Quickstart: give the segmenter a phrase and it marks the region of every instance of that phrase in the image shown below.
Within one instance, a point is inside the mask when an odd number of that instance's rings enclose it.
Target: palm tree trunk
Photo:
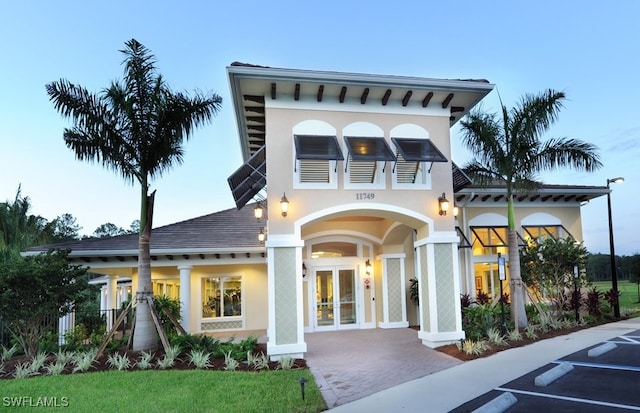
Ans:
[[[524,289],[521,277],[520,259],[517,234],[515,228],[515,214],[512,194],[508,199],[508,230],[507,234],[508,240],[509,266],[510,287],[511,295],[511,318],[517,330],[526,328],[528,324],[525,308]]]
[[[157,334],[147,299],[148,296],[153,296],[151,280],[150,257],[150,243],[155,190],[151,195],[147,195],[147,186],[143,184],[143,190],[141,206],[141,230],[139,238],[138,273],[138,289],[136,295],[137,304],[136,309],[135,327],[132,348],[135,351],[148,351],[157,349],[158,345]]]

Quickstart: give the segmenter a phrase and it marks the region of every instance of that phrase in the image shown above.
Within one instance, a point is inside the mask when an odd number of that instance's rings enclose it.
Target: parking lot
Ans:
[[[565,356],[495,388],[488,392],[455,408],[451,412],[470,412],[482,406],[494,412],[605,412],[640,411],[640,330],[635,330]]]

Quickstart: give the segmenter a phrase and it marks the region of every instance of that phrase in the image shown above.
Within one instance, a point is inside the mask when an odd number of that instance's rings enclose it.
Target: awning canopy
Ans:
[[[249,159],[228,178],[228,183],[231,189],[234,200],[238,209],[240,209],[256,196],[266,185],[266,147],[262,146],[259,150],[252,155]]]
[[[345,136],[344,138],[352,161],[395,161],[396,157],[383,137],[351,137]]]
[[[409,138],[396,138],[392,137],[391,139],[399,153],[401,154],[405,161],[412,162],[447,162],[446,158],[442,153],[429,139]]]
[[[311,135],[294,135],[294,139],[296,151],[296,159],[317,160],[344,160],[344,157],[335,136]]]

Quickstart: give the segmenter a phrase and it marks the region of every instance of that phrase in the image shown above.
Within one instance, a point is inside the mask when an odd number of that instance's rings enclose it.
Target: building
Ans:
[[[302,357],[306,350],[304,333],[357,328],[402,328],[419,324],[418,339],[431,348],[463,338],[460,304],[461,293],[475,294],[480,290],[496,294],[498,252],[506,256],[506,201],[504,188],[476,188],[451,159],[451,127],[494,89],[487,80],[453,80],[283,69],[234,63],[227,68],[244,162],[228,179],[237,207],[152,230],[151,250],[154,293],[181,299],[182,324],[191,333],[266,331],[269,356],[276,359],[283,355]],[[608,192],[606,187],[544,186],[538,193],[519,196],[515,204],[521,237],[570,236],[581,241],[580,204]],[[117,306],[117,279],[130,279],[134,292],[137,284],[137,235],[127,235],[106,239],[85,240],[61,246],[72,247],[72,258],[106,277],[105,302],[110,307]],[[407,294],[411,279],[418,279],[419,305],[415,305]]]

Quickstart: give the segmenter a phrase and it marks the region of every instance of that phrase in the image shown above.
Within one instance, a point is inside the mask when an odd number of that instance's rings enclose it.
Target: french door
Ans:
[[[359,322],[357,318],[357,298],[355,269],[351,268],[333,267],[327,267],[325,268],[316,268],[315,273],[315,329],[319,331],[352,328],[357,327]]]

